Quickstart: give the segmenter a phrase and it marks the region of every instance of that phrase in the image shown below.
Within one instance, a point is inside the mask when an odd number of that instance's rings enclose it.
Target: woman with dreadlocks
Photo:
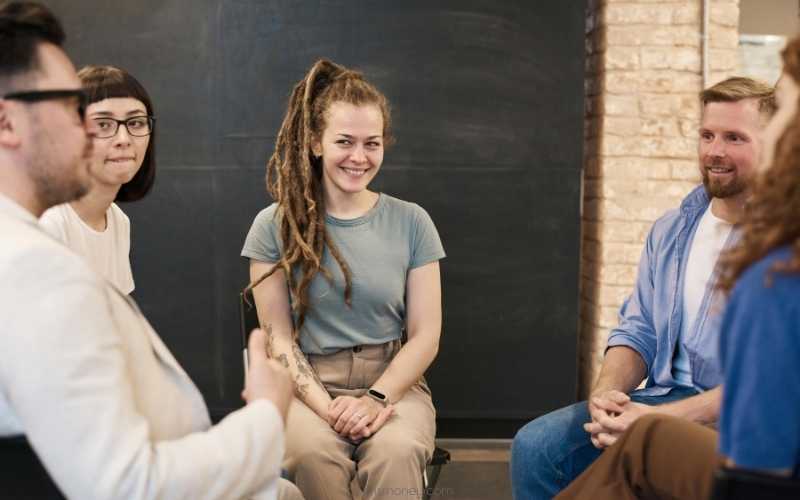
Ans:
[[[759,474],[800,478],[800,308],[800,117],[798,105],[800,98],[800,38],[794,38],[783,51],[784,73],[776,87],[777,111],[763,132],[761,166],[769,168],[762,172],[747,207],[738,244],[722,256],[718,286],[728,294],[720,331],[720,352],[723,369],[723,398],[718,432],[683,419],[648,415],[635,421],[622,437],[556,498],[560,500],[588,498],[601,499],[704,499],[711,498],[714,471],[720,466],[746,470]],[[769,490],[759,496],[769,498]]]
[[[441,327],[441,291],[438,261],[445,256],[436,228],[427,213],[417,205],[367,189],[381,167],[385,147],[391,143],[389,104],[384,95],[358,73],[326,60],[319,60],[295,86],[267,170],[267,187],[275,202],[256,216],[241,253],[250,260],[251,285],[261,325],[268,334],[270,355],[288,367],[294,378],[296,394],[287,423],[285,468],[308,500],[352,498],[351,481],[368,498],[387,498],[423,492],[422,472],[434,448],[435,412],[423,374],[437,354]]]

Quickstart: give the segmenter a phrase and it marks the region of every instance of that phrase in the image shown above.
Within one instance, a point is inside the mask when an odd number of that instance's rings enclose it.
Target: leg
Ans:
[[[395,403],[395,413],[390,419],[376,434],[359,445],[355,454],[358,464],[357,476],[361,488],[364,492],[364,499],[391,499],[411,497],[421,499],[424,488],[422,478],[423,471],[433,452],[435,435],[435,412],[427,386],[418,383],[408,391],[401,401]]]
[[[349,484],[355,473],[355,464],[351,458],[352,445],[340,438],[330,426],[302,402],[294,398],[290,409],[286,429],[286,453],[283,466],[288,470],[289,477],[297,486],[307,500],[349,500],[351,496]]]
[[[513,493],[516,500],[550,499],[565,487],[598,457],[601,452],[591,444],[590,435],[585,432],[582,425],[590,421],[586,402],[580,402],[558,410],[531,421],[518,432],[512,444],[510,467]]]
[[[287,480],[280,478],[278,484],[278,491],[277,500],[304,500],[304,498],[297,486]]]
[[[590,467],[556,498],[560,500],[584,498],[634,500],[638,498],[655,499],[692,499],[705,500],[710,498],[713,481],[713,471],[720,464],[716,453],[717,433],[710,429],[678,418],[655,415],[648,415],[635,421],[625,434]]]

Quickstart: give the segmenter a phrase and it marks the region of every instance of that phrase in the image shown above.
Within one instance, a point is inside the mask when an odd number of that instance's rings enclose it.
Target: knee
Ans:
[[[285,458],[284,465],[289,471],[292,477],[296,471],[313,470],[326,467],[347,459],[337,442],[325,433],[310,433],[307,438],[299,439],[294,439],[287,441],[287,448]]]
[[[285,479],[279,479],[277,500],[304,500],[304,498],[298,487],[296,485]]]
[[[422,439],[414,438],[407,435],[400,435],[396,433],[389,433],[383,434],[379,432],[369,439],[372,441],[370,448],[372,450],[380,450],[379,456],[375,457],[374,452],[369,454],[382,461],[400,463],[412,463],[421,467],[427,463],[427,459],[431,451]]]
[[[659,414],[648,414],[636,419],[628,428],[626,434],[627,439],[640,439],[648,442],[652,437],[662,431],[666,428],[670,428],[675,420],[682,421],[679,419]]]
[[[540,454],[545,453],[549,448],[554,434],[553,423],[549,421],[549,415],[545,415],[528,423],[517,432],[513,440],[511,450],[512,461],[528,460]]]

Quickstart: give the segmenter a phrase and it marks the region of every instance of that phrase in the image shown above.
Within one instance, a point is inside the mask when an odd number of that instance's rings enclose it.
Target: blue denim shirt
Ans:
[[[638,352],[646,364],[648,380],[645,388],[636,394],[656,396],[666,394],[679,383],[672,378],[672,360],[681,330],[685,268],[694,235],[700,220],[710,203],[703,186],[698,186],[683,201],[678,209],[669,211],[655,222],[649,233],[638,268],[638,275],[634,290],[621,307],[619,325],[609,334],[608,347],[627,346]],[[716,277],[714,273],[706,290],[694,325],[685,332],[683,343],[689,354],[694,388],[706,391],[722,383],[722,376],[718,352],[718,333],[723,294],[713,286]]]

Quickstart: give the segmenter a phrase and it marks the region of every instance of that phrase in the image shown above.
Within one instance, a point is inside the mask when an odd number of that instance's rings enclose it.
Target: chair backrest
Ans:
[[[3,498],[15,499],[20,498],[35,500],[65,500],[64,496],[50,477],[37,455],[23,436],[0,438],[0,488]]]
[[[796,500],[800,498],[800,481],[796,478],[785,478],[737,469],[731,469],[722,467],[715,472],[714,485],[711,500],[734,500],[755,499]]]

